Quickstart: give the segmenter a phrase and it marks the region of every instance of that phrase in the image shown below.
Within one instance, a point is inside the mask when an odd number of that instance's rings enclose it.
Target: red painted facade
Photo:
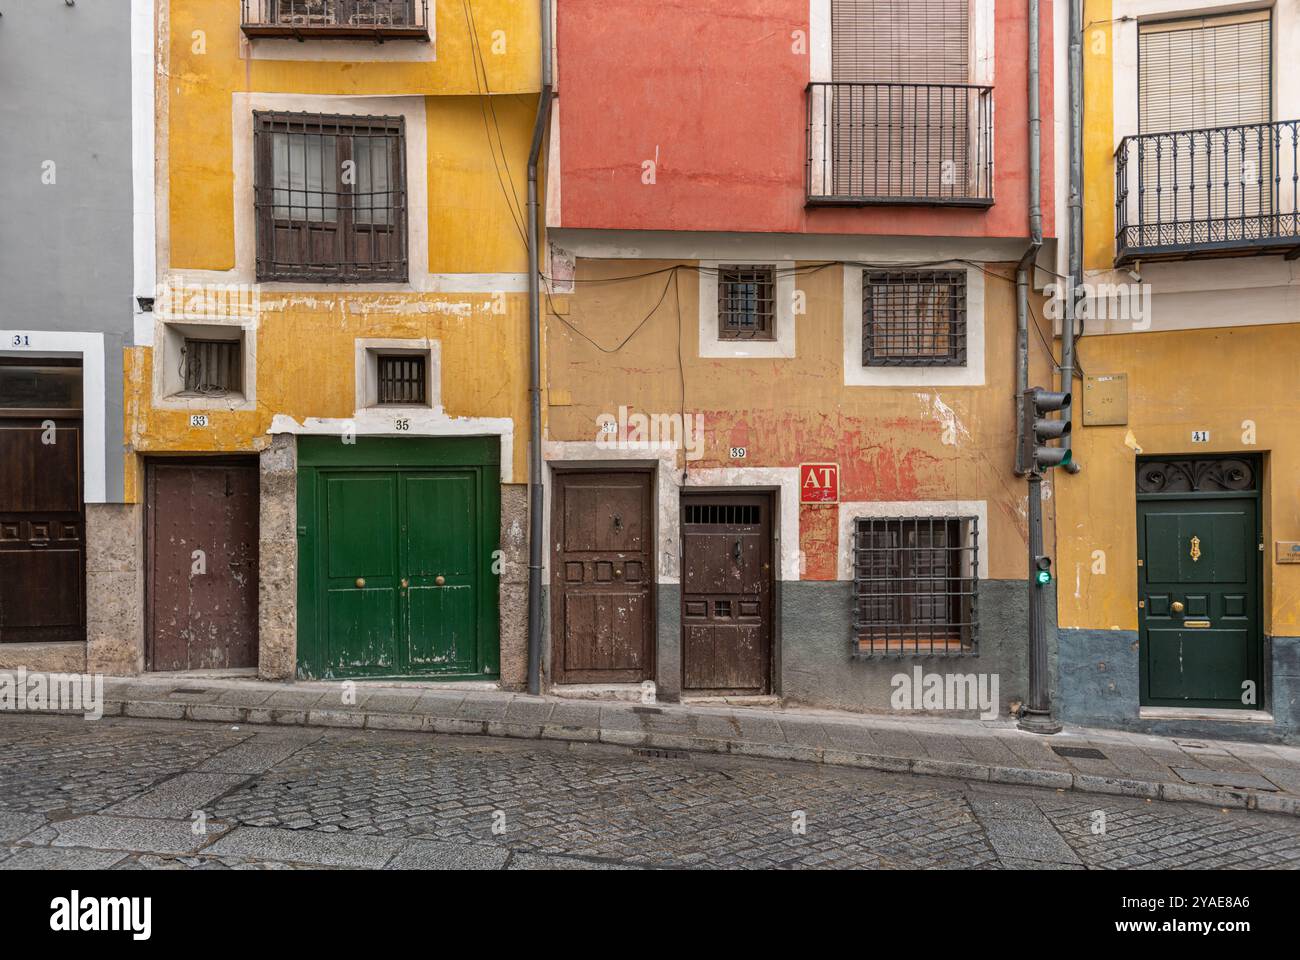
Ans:
[[[975,237],[1018,237],[1027,234],[1027,4],[1019,0],[996,3],[994,57],[994,204],[986,209],[896,206],[851,208],[805,206],[806,115],[805,94],[810,74],[810,14],[809,0],[762,0],[647,3],[643,0],[557,0],[558,106],[562,133],[560,223],[564,228]],[[1041,12],[1042,199],[1045,236],[1054,237],[1052,0],[1043,0]],[[642,183],[643,163],[656,160],[654,185]]]

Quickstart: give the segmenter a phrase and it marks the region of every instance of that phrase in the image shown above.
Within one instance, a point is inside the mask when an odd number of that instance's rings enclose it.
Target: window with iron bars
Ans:
[[[854,526],[854,581],[853,652],[855,656],[968,654],[975,652],[977,639],[978,527],[975,517],[929,517],[921,518],[858,518]]]
[[[718,298],[719,339],[732,339],[774,340],[776,336],[775,325],[775,269],[770,266],[742,266],[728,265],[719,267],[718,286]]]
[[[255,196],[257,231],[257,279],[320,282],[405,282],[408,272],[404,118],[396,117],[325,116],[313,114],[255,113]]]
[[[966,274],[960,271],[863,272],[863,366],[965,366],[967,342]]]
[[[422,355],[379,355],[377,361],[378,403],[382,405],[426,405],[426,357]]]
[[[242,356],[242,342],[238,340],[224,340],[185,338],[182,356],[184,393],[195,395],[221,395],[243,392]]]

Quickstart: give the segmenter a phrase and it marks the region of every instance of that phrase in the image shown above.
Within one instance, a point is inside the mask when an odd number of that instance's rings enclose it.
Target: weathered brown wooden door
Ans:
[[[81,421],[76,419],[18,418],[0,420],[0,642],[84,642],[86,636],[84,583],[85,549]]]
[[[595,683],[638,682],[653,676],[653,595],[651,474],[642,472],[556,473],[553,503],[552,570],[553,648],[553,681],[559,683]]]
[[[257,665],[258,605],[258,469],[255,459],[204,462],[150,462],[147,471],[147,527],[148,669],[157,671],[253,667]]]
[[[771,498],[765,495],[698,494],[682,497],[682,638],[683,688],[684,692],[752,695],[770,693],[770,667],[772,640],[772,543]]]

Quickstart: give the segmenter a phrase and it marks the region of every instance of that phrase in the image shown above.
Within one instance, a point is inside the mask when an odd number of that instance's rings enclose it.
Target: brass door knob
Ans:
[[[445,584],[445,577],[439,574],[435,579],[435,585],[441,586]]]
[[[409,581],[405,578],[400,579],[400,586],[404,589],[409,587]]]
[[[1180,601],[1175,601],[1171,604],[1171,608],[1174,613],[1181,613],[1185,610],[1184,604]]]
[[[358,588],[364,588],[366,584],[365,578],[357,578],[355,581],[355,586]]]

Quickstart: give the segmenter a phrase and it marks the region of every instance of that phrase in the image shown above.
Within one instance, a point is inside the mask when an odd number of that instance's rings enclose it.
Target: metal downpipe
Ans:
[[[540,694],[541,685],[542,606],[543,528],[543,475],[541,411],[541,332],[539,243],[538,162],[550,115],[553,84],[551,60],[551,0],[541,0],[541,86],[528,163],[527,206],[528,226],[527,235],[529,282],[529,390],[530,412],[529,448],[529,537],[527,687],[529,694]]]

